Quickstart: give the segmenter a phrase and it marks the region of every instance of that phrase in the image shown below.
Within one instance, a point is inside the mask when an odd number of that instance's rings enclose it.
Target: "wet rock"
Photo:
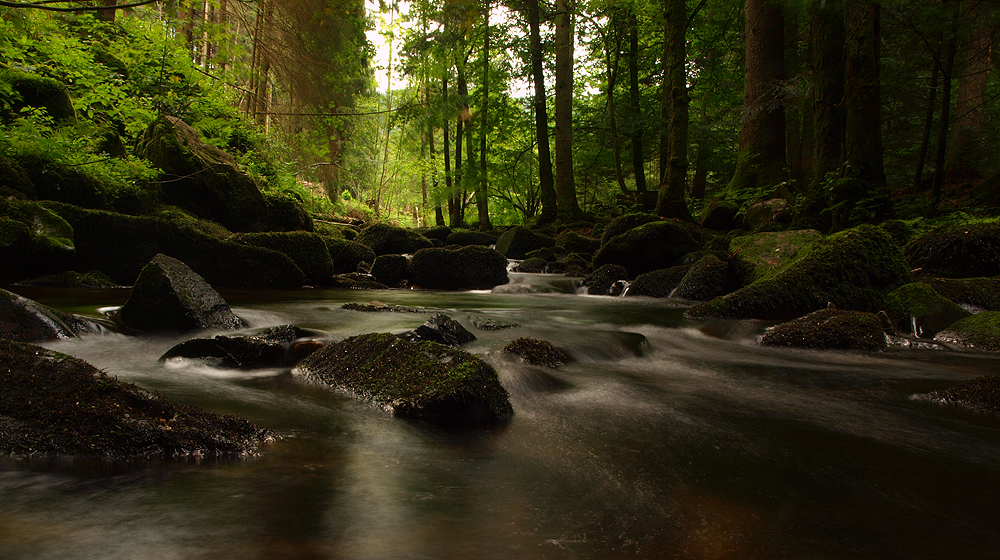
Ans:
[[[423,231],[424,236],[432,240],[438,240],[443,245],[447,243],[447,238],[453,231],[452,229],[446,226],[434,226]]]
[[[486,247],[472,245],[456,249],[442,248],[431,248],[418,250],[410,260],[410,285],[426,289],[455,290],[489,289],[508,282],[507,267],[507,259],[497,251]]]
[[[200,217],[216,221],[232,231],[249,231],[256,222],[264,217],[267,211],[267,204],[264,197],[252,179],[238,169],[237,163],[232,155],[201,140],[197,131],[179,118],[167,115],[157,118],[146,130],[137,150],[137,155],[146,159],[163,171],[164,180],[161,185],[166,203],[185,208]]]
[[[921,281],[928,284],[937,292],[960,306],[973,313],[980,313],[984,311],[1000,311],[1000,276],[955,279],[949,278],[926,278]]]
[[[381,255],[376,257],[372,265],[371,274],[379,282],[393,288],[405,287],[409,274],[409,263],[407,258],[402,255]]]
[[[78,315],[63,313],[35,301],[5,290],[0,289],[0,338],[23,342],[40,342],[52,340],[73,338],[80,334],[97,333],[103,330],[97,323]]]
[[[358,272],[363,263],[373,263],[376,257],[375,252],[367,245],[346,239],[327,236],[322,236],[334,264],[334,269],[337,274],[346,274]]]
[[[321,237],[313,233],[302,231],[285,232],[247,233],[234,236],[233,241],[240,244],[268,249],[281,253],[289,257],[306,276],[306,280],[310,283],[324,286],[329,285],[334,274],[335,266],[326,245]]]
[[[358,272],[338,275],[333,278],[330,287],[346,289],[367,290],[386,290],[390,287],[375,280],[370,274]]]
[[[639,275],[630,285],[627,296],[646,296],[660,298],[669,297],[690,269],[691,265],[680,265],[664,269],[657,270]]]
[[[137,332],[148,332],[166,330],[182,332],[203,328],[235,330],[243,326],[243,321],[233,314],[229,306],[218,293],[201,277],[181,261],[159,253],[143,269],[133,287],[128,300],[118,313],[118,318],[127,329]]]
[[[900,332],[913,334],[918,337],[932,338],[939,332],[950,325],[970,315],[970,313],[937,293],[930,285],[923,283],[909,283],[886,295],[885,310],[893,326]]]
[[[498,237],[489,233],[469,230],[456,230],[449,234],[445,239],[444,243],[447,245],[457,245],[461,246],[474,245],[490,246],[496,244]]]
[[[514,354],[520,357],[526,362],[530,364],[553,368],[563,365],[571,360],[569,356],[562,350],[554,346],[549,342],[532,338],[522,337],[510,343],[502,349],[505,352]]]
[[[815,242],[823,238],[822,234],[815,230],[809,229],[778,232],[764,232],[736,237],[729,242],[728,251],[732,256],[733,268],[744,286],[770,274],[795,258],[801,251]]]
[[[496,241],[496,250],[509,259],[523,259],[527,257],[527,253],[545,247],[553,247],[556,243],[554,238],[534,232],[526,227],[518,226],[505,231]]]
[[[781,346],[814,349],[839,350],[877,351],[883,350],[887,347],[888,339],[876,314],[854,311],[845,311],[834,309],[823,309],[794,320],[768,328],[760,341],[761,346]]]
[[[81,360],[33,345],[0,339],[0,453],[17,455],[57,454],[115,459],[242,456],[254,453],[258,445],[275,438],[271,432],[239,418],[214,414],[195,408],[173,404],[128,383],[120,382]]]
[[[949,326],[940,332],[933,338],[937,341],[957,345],[967,348],[992,352],[1000,352],[1000,312],[985,312],[963,319]]]
[[[374,251],[376,256],[391,254],[411,254],[421,249],[432,247],[431,240],[417,233],[409,231],[403,228],[384,223],[375,223],[362,230],[355,241],[368,246]]]
[[[473,325],[478,329],[488,331],[495,331],[519,327],[520,325],[516,323],[487,318],[475,318],[473,321]]]
[[[924,395],[919,395],[918,399],[969,410],[979,413],[995,416],[1000,416],[1000,375],[994,374],[989,374],[966,381],[948,389],[935,391]]]
[[[299,231],[305,231],[310,232],[314,230],[314,226],[312,218],[300,199],[295,196],[284,193],[272,193],[266,192],[262,194],[265,200],[266,208],[264,215],[252,226],[255,231],[278,231],[282,232]]]
[[[627,232],[643,224],[660,221],[662,219],[655,215],[644,213],[629,213],[614,219],[603,229],[601,240],[601,245],[603,246],[614,237]]]
[[[884,231],[877,227],[864,225],[835,234],[814,243],[811,248],[783,267],[732,293],[694,306],[684,313],[687,318],[703,318],[788,320],[825,307],[832,301],[838,308],[874,312],[882,308],[885,295],[894,289],[911,281],[910,270],[899,248]]]
[[[601,244],[600,240],[585,236],[576,232],[567,230],[556,236],[556,246],[564,248],[567,253],[574,253],[593,254],[599,249]]]
[[[1000,275],[1000,222],[982,222],[941,226],[914,239],[905,246],[906,257],[912,267],[919,270],[920,275],[954,278],[986,277]]]
[[[708,254],[700,259],[690,267],[688,271],[679,283],[673,295],[675,297],[698,301],[706,301],[733,291],[736,283],[731,273],[728,265],[713,254]]]
[[[463,327],[459,322],[442,313],[437,313],[417,328],[400,334],[400,338],[413,342],[430,341],[448,346],[457,347],[476,339],[476,336]]]
[[[316,333],[290,325],[284,325],[267,329],[257,334],[240,336],[229,336],[219,335],[213,338],[195,338],[174,346],[160,357],[161,362],[174,358],[198,359],[214,367],[237,369],[249,369],[286,366],[295,364],[288,359],[294,341],[316,336]],[[305,347],[298,349],[296,359],[301,361],[307,354]],[[317,345],[308,345],[308,351],[313,351],[322,346],[321,342]]]
[[[500,385],[496,371],[475,355],[432,342],[413,343],[386,333],[362,335],[329,345],[310,355],[293,370],[294,374],[314,383],[331,387],[373,404],[397,416],[443,423],[475,423],[495,421],[509,417],[513,412],[506,390]]]
[[[549,263],[545,259],[537,257],[533,257],[523,260],[517,267],[517,272],[528,273],[541,273],[545,271]]]
[[[600,267],[581,281],[580,285],[587,288],[588,295],[608,295],[615,282],[628,279],[628,271],[622,266],[614,264],[607,264]]]
[[[341,306],[342,309],[364,312],[393,312],[416,313],[423,313],[424,311],[414,307],[395,305],[388,305],[382,302],[376,301],[368,304],[360,303],[346,303]]]
[[[646,272],[674,266],[681,257],[700,248],[699,244],[692,235],[687,225],[683,225],[677,220],[669,220],[646,223],[608,240],[594,256],[593,265],[597,268],[609,263],[623,266],[632,278]]]

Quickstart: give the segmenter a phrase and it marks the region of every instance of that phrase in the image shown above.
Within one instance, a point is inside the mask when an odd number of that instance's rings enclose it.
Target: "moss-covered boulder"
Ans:
[[[148,216],[128,216],[112,212],[85,209],[62,203],[44,202],[45,206],[55,212],[73,227],[76,256],[72,270],[98,270],[105,273],[119,285],[132,285],[145,265],[158,253],[168,254],[184,262],[213,286],[262,289],[277,288],[296,288],[302,286],[306,277],[289,257],[273,250],[236,243],[229,240],[230,233],[215,223],[197,219],[181,211],[166,211]]]
[[[733,269],[742,284],[746,285],[769,274],[795,258],[799,251],[822,238],[822,234],[814,229],[777,232],[764,232],[736,237],[729,242],[728,250],[732,257]]]
[[[543,273],[549,264],[547,260],[539,257],[531,257],[521,262],[517,265],[516,270],[517,272],[528,273]]]
[[[134,385],[118,381],[84,361],[33,345],[0,339],[0,454],[21,456],[46,454],[96,457],[112,459],[203,457],[235,457],[254,453],[259,445],[274,438],[274,434],[243,419],[219,415],[195,408],[173,404]]]
[[[934,339],[938,341],[957,345],[968,348],[993,352],[1000,352],[1000,312],[984,312],[963,319],[949,326],[937,334]]]
[[[476,336],[466,329],[462,324],[443,313],[435,313],[427,321],[415,329],[402,333],[400,337],[411,342],[431,341],[448,346],[457,347],[476,339]]]
[[[922,276],[957,278],[983,277],[1000,275],[1000,221],[984,222],[941,226],[910,241],[905,248],[905,254],[911,266]]]
[[[410,231],[403,228],[385,223],[375,223],[362,230],[357,237],[356,241],[369,247],[374,251],[376,256],[388,254],[411,254],[421,249],[431,247],[432,243],[429,239],[415,232]]]
[[[372,264],[376,258],[375,252],[368,246],[355,241],[323,235],[323,240],[334,263],[334,269],[337,274],[346,274],[358,272],[362,263]]]
[[[830,309],[823,309],[791,321],[768,328],[759,343],[764,346],[781,346],[814,349],[837,350],[877,351],[887,348],[888,338],[877,315],[865,312]]]
[[[644,296],[662,298],[670,296],[690,269],[692,265],[680,265],[664,269],[657,270],[639,275],[632,282],[626,295],[631,296]]]
[[[409,277],[409,260],[403,255],[382,255],[375,258],[371,268],[371,275],[379,282],[388,286],[397,288],[405,286]]]
[[[255,223],[264,217],[267,211],[267,202],[254,181],[240,170],[232,155],[201,140],[198,131],[174,116],[161,116],[147,128],[138,146],[137,155],[146,159],[163,171],[162,190],[166,203],[185,208],[200,217],[213,220],[233,231],[250,231]]]
[[[755,202],[745,209],[743,217],[743,224],[745,228],[752,231],[757,230],[767,230],[780,229],[791,221],[791,211],[787,200],[780,198]]]
[[[212,338],[194,338],[173,346],[159,358],[160,362],[180,358],[201,361],[213,367],[233,369],[252,369],[292,365],[289,358],[296,358],[300,360],[324,344],[313,339],[317,334],[291,325],[283,325],[266,329],[258,333],[242,336],[231,336],[219,335]]]
[[[495,247],[501,254],[510,259],[524,259],[529,252],[545,247],[552,247],[556,244],[555,239],[549,236],[537,233],[523,226],[517,226],[507,230],[497,239]]]
[[[355,240],[358,234],[357,229],[353,226],[348,224],[312,218],[313,227],[313,231],[324,236],[328,236],[341,239],[351,240]]]
[[[314,226],[312,218],[305,208],[301,200],[295,196],[285,193],[263,192],[266,207],[265,213],[252,225],[252,229],[259,231],[314,231]]]
[[[244,326],[243,321],[236,316],[222,297],[200,276],[182,262],[166,255],[158,254],[144,267],[130,293],[129,299],[118,313],[118,319],[128,329],[135,332],[170,331],[184,332],[196,329],[217,329],[234,330]]]
[[[885,302],[885,311],[897,330],[906,333],[911,333],[918,337],[931,338],[946,327],[972,314],[936,292],[928,283],[911,283],[900,287],[887,294]]]
[[[39,342],[76,337],[81,334],[101,332],[101,327],[92,321],[78,315],[63,313],[35,301],[5,290],[0,289],[0,338],[24,342]]]
[[[589,295],[609,295],[614,285],[619,282],[628,280],[628,272],[623,266],[615,264],[607,264],[598,268],[583,279],[580,283],[581,286],[586,288]]]
[[[455,290],[489,289],[508,282],[507,259],[496,250],[481,246],[473,245],[456,249],[442,248],[428,248],[417,251],[410,260],[410,285],[426,289]]]
[[[735,287],[736,281],[727,263],[722,261],[715,254],[707,254],[691,266],[674,291],[674,297],[697,301],[706,301],[731,292]]]
[[[503,352],[517,355],[527,363],[552,368],[563,365],[570,361],[569,355],[564,351],[556,347],[547,341],[523,337],[511,342],[503,348]]]
[[[496,370],[473,354],[432,342],[412,343],[387,333],[361,335],[320,349],[301,362],[292,373],[314,383],[331,387],[373,404],[397,416],[436,422],[472,423],[504,419],[513,413],[506,390],[500,385]]]
[[[566,253],[593,254],[600,248],[601,243],[599,239],[588,237],[572,230],[568,230],[562,232],[556,236],[556,246],[564,249]]]
[[[606,225],[602,233],[601,240],[601,245],[605,244],[614,237],[622,234],[643,224],[654,222],[661,221],[661,218],[653,214],[643,213],[630,213],[616,218]]]
[[[442,245],[447,244],[447,238],[454,231],[449,227],[445,226],[444,225],[427,228],[421,234],[430,239],[440,241]]]
[[[722,200],[716,200],[709,203],[702,212],[699,222],[701,227],[712,230],[722,230],[726,231],[734,229],[740,226],[737,216],[739,209],[738,205],[732,201]]]
[[[989,374],[968,380],[948,389],[933,391],[925,395],[920,395],[918,399],[994,416],[1000,416],[1000,375],[994,374]]]
[[[110,277],[99,271],[89,271],[84,273],[80,273],[75,271],[67,271],[55,274],[47,275],[18,282],[17,285],[22,286],[56,287],[65,288],[107,288],[120,287]]]
[[[232,238],[234,242],[241,244],[273,250],[288,256],[305,275],[308,281],[317,285],[329,285],[335,272],[335,264],[323,239],[318,235],[304,231],[250,233],[240,234]]]
[[[15,95],[11,100],[8,116],[17,116],[23,108],[42,108],[58,125],[71,125],[76,123],[76,115],[72,102],[65,84],[54,79],[36,74],[14,70],[5,70],[0,73],[0,80],[9,85]]]
[[[921,280],[929,285],[939,294],[973,313],[980,313],[984,311],[1000,311],[1000,276],[993,277],[983,277],[955,279],[951,278],[925,278]]]
[[[899,248],[881,228],[864,225],[826,237],[812,244],[789,263],[752,283],[724,296],[693,306],[684,315],[690,318],[707,318],[789,320],[826,307],[831,302],[840,309],[876,312],[882,309],[885,295],[894,289],[911,281],[910,270]]]
[[[390,287],[376,280],[370,274],[357,272],[355,273],[348,273],[335,276],[331,287],[344,289],[363,290],[385,290],[390,289]]]
[[[455,230],[446,236],[444,243],[447,245],[458,245],[462,246],[475,245],[490,246],[496,244],[498,237],[489,233],[471,230]]]
[[[80,168],[66,165],[50,159],[47,155],[27,154],[19,158],[17,165],[28,179],[27,183],[21,183],[20,187],[28,190],[19,191],[28,199],[59,201],[90,208],[107,209],[111,207],[104,186]],[[11,188],[18,189],[12,182]]]
[[[643,273],[674,266],[681,257],[700,248],[700,244],[692,235],[687,226],[680,224],[678,219],[646,223],[608,240],[594,256],[593,265],[599,267],[608,264],[617,264],[625,267],[631,279]]]

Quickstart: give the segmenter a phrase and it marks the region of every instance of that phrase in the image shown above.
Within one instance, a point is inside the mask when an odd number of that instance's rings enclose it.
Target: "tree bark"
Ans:
[[[458,94],[461,105],[457,118],[455,142],[455,179],[451,195],[454,202],[451,206],[452,212],[449,225],[453,228],[460,228],[465,227],[464,220],[464,179],[462,171],[462,157],[465,123],[468,119],[469,109],[467,98],[468,92],[464,69],[464,61],[460,61],[457,65]]]
[[[605,35],[605,57],[607,84],[606,91],[607,111],[612,142],[613,162],[616,181],[622,193],[627,196],[630,194],[625,183],[621,160],[621,144],[619,137],[616,105],[614,92],[617,82],[621,48],[621,35],[619,31],[619,22],[620,16],[616,10],[612,16]],[[614,35],[614,42],[611,36],[612,31]],[[612,47],[614,52],[612,57]]]
[[[843,6],[841,0],[828,0],[824,3],[814,3],[811,23],[812,41],[811,66],[813,77],[813,100],[814,156],[813,181],[823,181],[827,173],[838,172],[843,165],[844,117],[842,104],[844,95],[844,33]]]
[[[923,190],[925,186],[923,182],[923,175],[933,127],[933,121],[935,112],[939,73],[941,64],[940,58],[943,54],[941,48],[943,40],[943,34],[939,34],[931,71],[930,82],[920,147],[918,151],[917,163],[915,168],[913,184],[917,191]]]
[[[454,214],[454,199],[452,195],[453,184],[452,179],[450,157],[450,136],[449,131],[451,125],[448,118],[445,117],[443,131],[443,147],[444,161],[445,183],[447,194],[447,203],[449,220]],[[442,80],[442,103],[446,108],[448,105],[448,78],[446,70]]]
[[[991,66],[992,29],[989,23],[989,14],[986,0],[964,0],[962,12],[964,24],[968,30],[962,44],[958,93],[955,109],[955,121],[952,131],[948,166],[959,169],[964,173],[971,176],[980,176],[979,167],[981,163],[980,142],[983,132],[983,118],[986,102],[987,81]]]
[[[484,24],[483,81],[483,97],[480,110],[482,115],[480,135],[480,174],[476,196],[480,231],[487,231],[492,229],[489,213],[488,200],[487,149],[488,122],[490,55],[490,38],[489,25],[491,5],[490,0],[486,1]]]
[[[684,198],[688,162],[689,102],[687,87],[686,31],[687,23],[686,2],[682,0],[664,0],[664,40],[665,44],[664,61],[663,101],[667,118],[665,139],[667,147],[666,153],[661,149],[661,181],[657,198],[656,213],[664,217],[692,220]]]
[[[556,0],[555,33],[556,64],[555,69],[555,137],[557,214],[560,219],[570,221],[579,218],[581,213],[577,200],[574,179],[572,148],[573,71],[573,37],[571,0]]]
[[[960,4],[954,0],[951,30],[942,67],[942,87],[941,110],[939,122],[937,153],[935,164],[935,171],[933,180],[931,209],[936,212],[939,206],[941,197],[945,171],[945,160],[947,153],[947,143],[950,120],[951,98],[951,87],[958,40],[958,29],[960,13]]]
[[[641,198],[647,189],[645,176],[643,139],[644,133],[642,123],[638,71],[638,24],[634,9],[630,7],[629,16],[629,56],[628,60],[629,70],[630,105],[634,124],[631,132],[632,160],[633,173],[635,178],[636,190]]]
[[[538,222],[542,224],[554,221],[557,213],[556,198],[550,150],[546,95],[545,90],[543,60],[540,36],[540,18],[538,0],[527,0],[527,16],[529,24],[529,38],[534,94],[533,104],[535,113],[535,126],[539,171],[539,186],[542,207]]]
[[[880,74],[880,9],[877,0],[844,0],[845,26],[845,80],[844,84],[845,130],[845,158],[848,176],[865,180],[877,187],[884,187],[886,183],[884,170],[881,123]]]

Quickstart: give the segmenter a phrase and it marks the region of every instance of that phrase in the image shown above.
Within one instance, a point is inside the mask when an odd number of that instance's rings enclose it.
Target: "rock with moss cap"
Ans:
[[[933,338],[937,341],[952,344],[972,349],[994,352],[1000,352],[1000,312],[985,312],[963,319],[949,326],[940,332]]]
[[[989,374],[968,380],[948,389],[933,391],[927,394],[917,396],[918,400],[928,401],[994,416],[1000,416],[1000,375],[994,374]]]
[[[43,108],[48,116],[61,125],[71,125],[76,123],[76,116],[74,107],[65,84],[55,79],[36,74],[15,70],[5,70],[0,73],[0,81],[6,82],[17,95],[12,99],[8,115],[18,115],[23,108]]]
[[[266,212],[250,227],[257,231],[314,231],[314,226],[312,218],[300,199],[297,196],[287,193],[262,192],[266,206]]]
[[[358,272],[362,263],[372,264],[376,257],[375,252],[368,246],[358,242],[346,239],[322,235],[323,240],[334,263],[334,269],[337,274],[346,274]]]
[[[593,265],[599,267],[609,263],[624,266],[627,270],[631,279],[640,274],[673,266],[685,255],[700,248],[699,244],[692,234],[689,227],[678,220],[666,220],[646,223],[608,240],[594,256]]]
[[[923,338],[932,338],[943,329],[972,314],[936,292],[930,285],[923,283],[910,283],[894,290],[886,296],[885,311],[895,327],[899,332],[910,333]]]
[[[783,267],[756,281],[727,295],[693,306],[684,315],[690,318],[707,318],[789,320],[826,307],[830,303],[841,309],[876,312],[882,309],[885,295],[894,289],[911,281],[910,270],[899,248],[883,230],[874,226],[865,225],[837,233],[814,243]]]
[[[556,236],[556,246],[564,248],[566,253],[573,253],[594,254],[600,247],[601,243],[599,239],[588,237],[572,230],[568,230],[562,232]]]
[[[76,253],[73,228],[70,224],[53,212],[36,202],[12,199],[0,200],[0,282],[10,283],[32,277],[59,272],[72,266]]]
[[[0,289],[0,338],[24,342],[37,342],[73,338],[81,334],[98,333],[102,330],[98,324],[82,316],[61,312],[30,299],[8,291]]]
[[[496,370],[473,354],[432,342],[412,343],[387,333],[354,336],[339,343],[329,345],[310,355],[293,370],[294,374],[309,381],[342,391],[400,417],[418,419],[436,423],[474,423],[489,422],[507,418],[513,413],[506,390],[500,385]]]
[[[678,284],[673,294],[674,297],[698,301],[706,301],[730,292],[735,288],[737,282],[728,265],[713,254],[707,254],[692,265]]]
[[[371,274],[377,281],[390,287],[398,288],[405,287],[409,276],[409,260],[403,255],[381,255],[375,258],[371,268]]]
[[[389,254],[411,254],[423,248],[428,248],[432,246],[431,241],[422,235],[388,223],[375,223],[362,230],[357,237],[356,241],[371,248],[377,256]]]
[[[184,332],[196,329],[215,329],[234,330],[243,327],[243,321],[236,316],[222,297],[200,276],[182,262],[166,255],[158,254],[144,267],[132,289],[128,300],[118,313],[118,318],[127,329],[137,332],[170,331]]]
[[[524,337],[513,341],[503,348],[503,352],[514,354],[520,357],[527,363],[546,367],[553,368],[563,365],[570,361],[568,354],[547,341]]]
[[[982,277],[955,279],[949,278],[924,278],[922,281],[930,285],[937,292],[972,313],[980,313],[984,311],[1000,311],[1000,276],[994,277]]]
[[[237,243],[273,250],[288,256],[306,276],[308,281],[316,285],[330,285],[335,269],[335,264],[324,241],[320,236],[310,232],[302,231],[285,232],[247,233],[235,236],[232,240]]]
[[[481,246],[473,245],[456,249],[442,248],[428,248],[417,251],[410,260],[410,285],[426,289],[455,290],[489,289],[508,282],[507,259],[496,250]]]
[[[505,231],[496,241],[496,250],[509,259],[524,259],[529,252],[546,247],[552,247],[556,244],[555,239],[549,236],[537,233],[523,226],[516,226]]]
[[[624,281],[628,279],[628,271],[622,266],[615,264],[607,264],[600,267],[583,279],[580,283],[581,287],[586,287],[588,295],[609,295],[615,283],[620,281]]]
[[[955,278],[983,277],[1000,275],[1000,221],[948,225],[939,227],[912,240],[905,246],[905,253],[910,265],[922,275]]]
[[[644,296],[660,298],[665,298],[670,296],[690,269],[692,265],[680,265],[645,273],[640,275],[632,282],[626,295],[631,296]]]
[[[317,333],[299,328],[292,325],[282,325],[269,328],[255,334],[239,336],[218,335],[212,338],[194,338],[173,346],[158,359],[162,362],[178,358],[198,360],[214,367],[233,369],[251,369],[295,365],[289,361],[292,356],[300,360],[313,351],[322,346],[323,342],[315,340]]]
[[[768,328],[759,343],[764,346],[780,346],[813,349],[836,350],[881,351],[887,347],[888,339],[876,314],[856,311],[845,311],[834,309],[823,309],[791,321]]]
[[[84,361],[33,345],[0,339],[0,453],[18,456],[53,454],[115,459],[201,457],[236,457],[254,454],[260,444],[273,440],[274,434],[243,419],[211,413],[196,408],[173,404],[134,385],[116,380]]]
[[[620,235],[643,224],[659,221],[662,220],[658,216],[646,213],[630,213],[618,217],[609,222],[602,232],[601,243],[602,246],[615,236]]]
[[[462,245],[460,246],[475,245],[489,246],[497,244],[498,236],[485,232],[469,230],[455,230],[445,237],[445,245]]]
[[[764,232],[736,237],[729,242],[728,251],[733,256],[732,261],[734,271],[744,286],[769,274],[792,260],[801,250],[822,238],[822,234],[814,229],[777,232]]]

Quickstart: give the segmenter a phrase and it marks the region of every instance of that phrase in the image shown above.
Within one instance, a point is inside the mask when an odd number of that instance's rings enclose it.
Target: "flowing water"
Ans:
[[[717,559],[994,558],[1000,548],[1000,421],[913,399],[915,395],[998,370],[1000,357],[924,349],[891,350],[877,355],[770,349],[755,346],[764,323],[686,321],[680,301],[577,296],[569,279],[514,274],[514,283],[492,293],[314,290],[223,293],[236,311],[256,328],[290,323],[342,337],[361,333],[410,330],[428,318],[423,314],[358,312],[339,309],[343,303],[376,301],[445,311],[480,337],[465,347],[495,365],[516,412],[507,424],[476,429],[448,430],[399,419],[335,393],[298,382],[287,370],[225,371],[192,364],[161,364],[156,359],[182,337],[133,338],[112,334],[51,343],[49,347],[87,360],[116,377],[159,391],[169,399],[247,418],[283,436],[250,460],[112,465],[66,460],[0,462],[0,559],[429,559],[654,558]],[[100,307],[123,304],[127,290],[25,290],[21,292],[60,309],[97,315]],[[521,335],[545,339],[567,350],[576,361],[552,371],[505,358],[499,349]],[[473,328],[475,319],[517,323],[519,327],[491,332]]]

